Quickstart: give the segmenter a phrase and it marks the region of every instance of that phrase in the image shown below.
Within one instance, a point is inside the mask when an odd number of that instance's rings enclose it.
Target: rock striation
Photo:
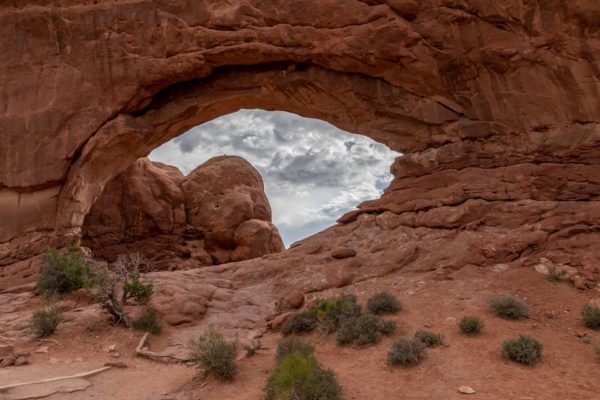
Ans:
[[[242,158],[233,156],[219,156],[211,159],[198,167],[187,176],[183,176],[177,168],[143,158],[108,183],[105,189],[88,214],[82,228],[83,237],[82,244],[90,248],[95,258],[101,258],[111,262],[120,254],[136,252],[143,254],[153,267],[160,269],[178,269],[217,264],[248,259],[284,250],[284,246],[276,227],[271,222],[271,209],[265,194],[262,178],[256,169]]]
[[[84,5],[72,0],[51,6],[44,0],[27,0],[0,4],[0,50],[9,56],[0,59],[0,218],[0,288],[35,274],[35,257],[49,245],[58,246],[79,238],[87,214],[106,185],[151,150],[198,124],[242,108],[279,109],[326,120],[346,130],[371,137],[405,154],[392,165],[395,180],[380,199],[367,202],[339,221],[337,248],[346,247],[360,236],[376,253],[397,241],[412,264],[406,268],[459,268],[469,264],[487,266],[505,263],[528,265],[542,258],[574,268],[582,274],[581,288],[597,283],[600,188],[596,172],[600,163],[600,3],[594,0],[550,1],[416,0],[300,0],[293,2],[252,0],[181,2],[140,0],[135,2],[94,1]],[[222,227],[211,227],[211,243],[221,246],[231,240],[231,233],[222,237]],[[216,256],[222,260],[243,257],[234,251]],[[361,251],[356,256],[343,259],[348,265],[360,262]],[[263,231],[254,223],[243,231]],[[377,245],[377,232],[386,236]]]

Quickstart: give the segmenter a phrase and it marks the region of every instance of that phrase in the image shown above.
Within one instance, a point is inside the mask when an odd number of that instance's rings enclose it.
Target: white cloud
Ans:
[[[158,148],[150,154],[150,159],[177,166],[185,175],[211,157],[224,154],[241,156],[254,165],[262,175],[265,183],[265,189],[273,211],[273,221],[279,229],[286,245],[317,232],[333,224],[338,217],[354,208],[361,201],[378,197],[392,177],[389,171],[390,165],[399,154],[368,138],[343,131],[323,121],[301,117],[287,112],[269,112],[261,110],[242,110],[198,126]]]

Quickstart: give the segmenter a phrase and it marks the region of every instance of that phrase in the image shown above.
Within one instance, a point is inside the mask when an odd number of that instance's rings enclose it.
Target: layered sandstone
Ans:
[[[265,194],[262,178],[256,169],[242,158],[231,156],[219,156],[211,159],[198,167],[187,176],[183,176],[177,168],[143,158],[108,183],[86,218],[82,229],[84,245],[91,249],[95,258],[101,258],[112,262],[121,254],[137,252],[143,254],[155,269],[178,269],[210,265],[253,258],[283,250],[284,246],[276,227],[271,222],[271,209]]]
[[[550,1],[415,0],[361,1],[333,0],[268,1],[255,0],[182,2],[160,1],[115,2],[99,1],[85,5],[70,0],[54,6],[42,0],[0,4],[1,50],[9,56],[0,59],[0,127],[0,264],[4,281],[34,270],[30,259],[50,244],[59,245],[79,237],[84,218],[108,182],[153,149],[195,125],[244,107],[285,110],[325,120],[352,132],[367,135],[405,154],[393,165],[394,181],[381,199],[365,203],[337,227],[341,246],[358,234],[371,238],[390,219],[399,231],[388,236],[413,249],[416,266],[461,268],[464,264],[489,265],[499,262],[526,263],[542,258],[572,266],[589,277],[580,286],[590,286],[598,258],[596,212],[600,190],[595,172],[600,162],[600,5],[596,0]],[[436,256],[444,250],[451,258]]]

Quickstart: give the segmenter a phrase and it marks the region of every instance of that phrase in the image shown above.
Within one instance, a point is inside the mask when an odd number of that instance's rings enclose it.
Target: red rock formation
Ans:
[[[0,59],[0,127],[0,281],[20,280],[34,271],[30,259],[50,244],[59,245],[77,237],[85,216],[107,182],[151,150],[197,124],[244,107],[285,110],[326,120],[346,130],[370,136],[405,154],[393,165],[395,180],[382,199],[365,203],[358,212],[344,218],[348,226],[335,228],[352,236],[360,225],[394,224],[399,230],[388,238],[400,240],[419,265],[460,267],[466,263],[484,265],[536,256],[564,262],[591,274],[598,261],[596,212],[600,191],[595,172],[600,161],[600,22],[600,3],[594,0],[550,1],[412,0],[362,1],[332,0],[266,1],[254,0],[182,2],[157,1],[117,2],[99,1],[83,6],[71,0],[51,7],[44,0],[27,0],[0,4],[0,39],[4,57]],[[453,246],[449,262],[435,256],[440,245]]]
[[[88,214],[83,225],[83,244],[91,248],[95,257],[114,261],[119,254],[140,252],[158,269],[179,269],[248,259],[284,250],[284,246],[276,228],[271,222],[271,212],[260,174],[250,164],[240,157],[220,156],[209,160],[184,177],[177,168],[142,158],[132,166],[108,183],[105,189]]]

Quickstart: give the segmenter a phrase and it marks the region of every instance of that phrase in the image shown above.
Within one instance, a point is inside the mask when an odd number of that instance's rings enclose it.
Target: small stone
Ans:
[[[117,347],[115,344],[113,344],[107,347],[107,352],[112,352],[116,351]]]
[[[43,346],[39,347],[36,351],[35,349],[35,353],[48,353],[49,349],[49,347],[47,346]]]
[[[119,358],[120,357],[120,353],[116,352],[111,352],[111,357],[115,358]]]
[[[19,356],[15,361],[14,366],[21,366],[28,365],[29,363],[28,359],[25,357],[23,356]]]
[[[287,312],[276,317],[270,321],[268,323],[269,328],[273,329],[274,330],[279,330],[289,317],[293,315],[293,313],[289,312]]]
[[[468,386],[460,386],[458,389],[459,392],[463,394],[475,394],[476,392],[474,389]]]

